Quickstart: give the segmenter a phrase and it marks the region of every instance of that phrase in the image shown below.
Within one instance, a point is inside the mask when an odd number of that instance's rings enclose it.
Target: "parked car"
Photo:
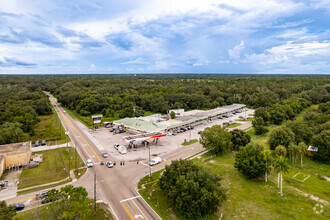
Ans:
[[[108,129],[110,130],[108,131],[112,132],[116,130],[115,128]]]
[[[204,131],[198,131],[198,134],[200,134]]]
[[[161,158],[159,157],[155,157],[157,158],[154,158],[149,161],[149,165],[152,166],[156,165],[157,164],[161,163]]]
[[[25,207],[26,206],[22,203],[12,203],[14,204],[10,204],[9,207],[15,207],[16,211],[19,211],[24,209]]]
[[[40,146],[39,145],[39,141],[37,140],[34,145],[36,147]]]
[[[107,152],[103,152],[102,155],[105,159],[106,158],[109,156]]]
[[[44,145],[42,146],[46,145],[46,141],[44,140],[42,140],[41,145]]]
[[[114,165],[111,161],[107,161],[106,164],[106,165],[108,168],[112,168]]]
[[[87,159],[87,163],[86,164],[88,168],[93,167],[93,163],[91,159]]]
[[[42,190],[44,191],[40,191],[36,193],[36,198],[38,199],[42,199],[46,197],[48,192],[48,190]]]

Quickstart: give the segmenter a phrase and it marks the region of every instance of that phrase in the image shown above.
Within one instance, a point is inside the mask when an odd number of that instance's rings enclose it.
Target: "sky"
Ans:
[[[217,0],[78,0],[0,0],[0,74],[103,74],[126,73],[249,73],[272,74],[330,74],[330,0]]]

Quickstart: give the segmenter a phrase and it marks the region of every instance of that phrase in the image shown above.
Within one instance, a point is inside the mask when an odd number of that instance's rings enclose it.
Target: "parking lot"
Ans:
[[[113,135],[115,134],[109,132],[109,128],[102,127],[94,131],[90,130],[87,131],[85,126],[85,131],[95,140],[96,144],[100,149],[101,151],[105,151],[117,160],[133,161],[148,160],[149,154],[148,147],[145,147],[141,142],[141,141],[137,143],[137,149],[128,149],[126,154],[122,155],[114,148],[114,144],[119,144],[128,147],[128,145],[123,139],[124,135],[125,137],[131,134],[128,132]],[[245,112],[241,112],[230,117],[229,118],[217,119],[210,122],[195,126],[194,129],[190,130],[174,135],[163,137],[159,139],[157,144],[150,139],[149,144],[152,157],[153,156],[161,156],[170,153],[183,146],[181,145],[184,141],[184,140],[188,141],[191,139],[200,139],[199,131],[203,131],[206,127],[210,127],[214,125],[223,125],[223,123],[228,123],[230,120],[233,124],[240,116],[245,117]],[[243,125],[237,127],[239,130],[240,127],[244,128],[248,127],[251,122],[249,121],[239,121],[237,122]],[[250,109],[246,112],[246,116],[251,117],[255,111]]]

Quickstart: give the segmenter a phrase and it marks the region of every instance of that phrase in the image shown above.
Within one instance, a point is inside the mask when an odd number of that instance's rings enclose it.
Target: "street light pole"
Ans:
[[[150,145],[148,146],[149,154],[149,163],[148,161],[149,169],[149,175],[151,178],[152,174],[151,171],[151,167],[150,163],[151,159],[150,149]],[[145,148],[147,146],[147,142],[145,139]]]

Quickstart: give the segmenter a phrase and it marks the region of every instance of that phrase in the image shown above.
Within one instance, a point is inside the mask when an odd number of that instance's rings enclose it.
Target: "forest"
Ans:
[[[303,109],[311,104],[325,103],[330,100],[330,78],[326,75],[296,75],[292,76],[286,75],[231,75],[209,74],[134,74],[129,75],[31,75],[27,76],[19,75],[14,76],[6,75],[0,75],[0,143],[3,144],[26,140],[34,133],[34,126],[39,120],[38,116],[52,114],[51,105],[43,91],[50,91],[63,106],[82,116],[89,116],[93,114],[102,113],[105,117],[116,119],[143,115],[148,112],[165,114],[169,109],[182,108],[186,110],[197,109],[209,109],[234,103],[241,103],[253,108],[258,109],[256,113],[257,119],[253,124],[262,130],[263,126],[267,124],[280,124],[286,120],[291,119]]]

